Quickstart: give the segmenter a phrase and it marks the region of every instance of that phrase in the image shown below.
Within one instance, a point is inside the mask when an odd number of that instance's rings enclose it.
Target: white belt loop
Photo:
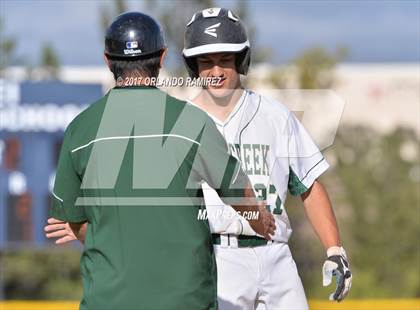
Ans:
[[[220,245],[221,247],[238,248],[238,241],[237,236],[229,234],[227,235],[220,235]]]
[[[234,248],[238,248],[238,241],[237,236],[233,235],[229,235],[229,239],[230,247]]]
[[[230,246],[228,244],[228,239],[229,239],[227,235],[222,235],[221,233],[220,238],[220,246],[222,247],[226,247]]]

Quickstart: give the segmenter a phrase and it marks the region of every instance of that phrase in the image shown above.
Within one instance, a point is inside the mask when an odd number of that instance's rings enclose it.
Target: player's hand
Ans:
[[[64,244],[72,241],[77,239],[72,230],[70,227],[69,223],[58,220],[54,218],[50,218],[47,220],[48,224],[44,227],[45,234],[47,238],[56,238],[58,239],[54,242],[57,244]]]
[[[266,208],[266,206],[265,202],[260,202],[259,205],[259,215],[258,220],[254,221],[249,221],[250,225],[255,232],[263,237],[268,240],[272,240],[270,235],[274,235],[274,233],[276,229],[274,217]]]
[[[346,253],[342,247],[332,247],[327,250],[328,259],[324,263],[322,271],[323,275],[323,286],[327,286],[331,284],[333,275],[336,277],[336,288],[335,292],[330,295],[329,300],[335,300],[339,302],[343,300],[347,295],[351,287],[352,281],[352,276],[351,272],[349,268],[349,263],[347,258]]]

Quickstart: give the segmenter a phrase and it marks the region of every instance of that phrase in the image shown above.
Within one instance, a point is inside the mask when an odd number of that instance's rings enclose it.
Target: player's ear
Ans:
[[[167,53],[167,48],[164,48],[162,51],[160,56],[160,60],[159,67],[162,68],[163,63]]]

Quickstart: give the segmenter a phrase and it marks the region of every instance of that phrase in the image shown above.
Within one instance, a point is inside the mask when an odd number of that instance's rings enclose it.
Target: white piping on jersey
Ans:
[[[243,105],[246,101],[247,98],[249,94],[247,90],[245,89],[242,94],[234,108],[229,115],[227,119],[223,122],[211,114],[203,108],[195,103],[191,100],[187,100],[188,103],[198,108],[206,113],[216,124],[217,125],[222,127],[223,129],[223,137],[226,139],[224,135],[224,128],[233,118],[240,110]],[[232,180],[233,184],[239,176],[240,169],[241,168],[237,169],[236,174]],[[241,163],[240,153],[238,159]]]
[[[303,181],[310,173],[315,167],[323,161],[325,160],[325,157],[322,157],[313,167],[309,169],[304,177],[300,180],[298,181],[302,182],[303,182]]]
[[[239,156],[239,160],[241,163],[242,166],[242,161],[241,150],[243,149],[242,140],[242,135],[244,131],[254,119],[259,110],[261,103],[261,95],[259,95],[259,99],[257,108],[251,118],[245,126],[239,129],[238,128],[239,132],[237,134],[236,138],[239,144],[239,148],[240,150],[238,156]],[[269,177],[267,183],[266,187],[268,187],[270,180],[270,178]],[[242,116],[244,116],[243,114]],[[254,191],[255,193],[255,190]]]
[[[239,134],[238,138],[241,149],[242,147],[242,134],[243,132],[253,120],[258,112],[259,109],[261,104],[261,95],[259,95],[259,99],[257,108],[251,118],[245,126],[241,128]]]
[[[246,100],[248,96],[248,91],[246,90],[244,90],[244,94],[242,94],[241,99],[242,97],[241,103],[236,105],[235,108],[230,115],[229,115],[227,120],[222,124],[220,124],[223,128],[223,137],[224,135],[224,131],[225,127],[233,118],[240,110]],[[233,183],[236,182],[237,177],[239,176],[239,172],[241,168],[241,167],[239,167],[233,180]],[[238,160],[242,166],[242,159],[239,152],[238,156],[239,156]],[[243,113],[242,116],[243,118]]]
[[[249,95],[249,91],[245,89],[242,94],[234,108],[226,120],[223,122],[212,115],[204,109],[196,104],[191,100],[187,100],[187,102],[205,112],[206,112],[217,125],[223,128],[223,133],[225,127],[234,117],[239,112],[246,101]],[[259,100],[257,108],[255,112],[252,116],[250,120],[244,127],[239,129],[237,139],[241,150],[242,148],[241,136],[243,132],[253,120],[259,109],[261,102],[261,96],[259,96]],[[240,169],[237,169],[235,177],[232,179],[234,183],[239,175]],[[242,166],[242,159],[240,154],[238,159]],[[244,117],[243,113],[241,117]],[[224,132],[223,135],[224,137]]]
[[[112,140],[129,139],[133,138],[134,139],[148,138],[165,137],[174,137],[182,139],[189,141],[198,145],[202,145],[200,143],[187,137],[179,135],[173,134],[156,134],[154,135],[147,135],[127,136],[121,136],[107,137],[95,139],[91,141],[84,145],[78,147],[70,151],[72,152],[72,153],[89,146],[90,145],[96,142],[101,141]]]
[[[245,102],[248,96],[249,95],[247,90],[244,90],[242,95],[241,96],[238,100],[238,101],[241,100],[239,104],[237,104],[233,110],[229,115],[226,121],[221,124],[224,127],[229,123],[240,110]]]
[[[52,193],[53,197],[54,197],[61,202],[64,202],[62,201],[64,200],[59,197],[53,192]]]
[[[237,178],[239,174],[239,172],[241,168],[242,167],[238,167],[236,174],[232,181],[232,183],[235,183]],[[239,159],[238,159],[239,161],[241,160]]]

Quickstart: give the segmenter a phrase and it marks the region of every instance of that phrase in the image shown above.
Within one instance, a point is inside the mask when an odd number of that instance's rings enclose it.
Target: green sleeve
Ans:
[[[61,150],[56,172],[51,209],[50,210],[50,215],[55,218],[64,221],[77,223],[87,221],[87,217],[83,206],[76,206],[75,203],[77,198],[81,196],[81,177],[75,170],[71,153],[71,148],[72,130],[70,125],[66,130]]]
[[[297,196],[301,195],[307,191],[308,189],[300,180],[299,178],[292,169],[293,168],[289,167],[289,174],[288,187],[289,191],[293,196]]]

